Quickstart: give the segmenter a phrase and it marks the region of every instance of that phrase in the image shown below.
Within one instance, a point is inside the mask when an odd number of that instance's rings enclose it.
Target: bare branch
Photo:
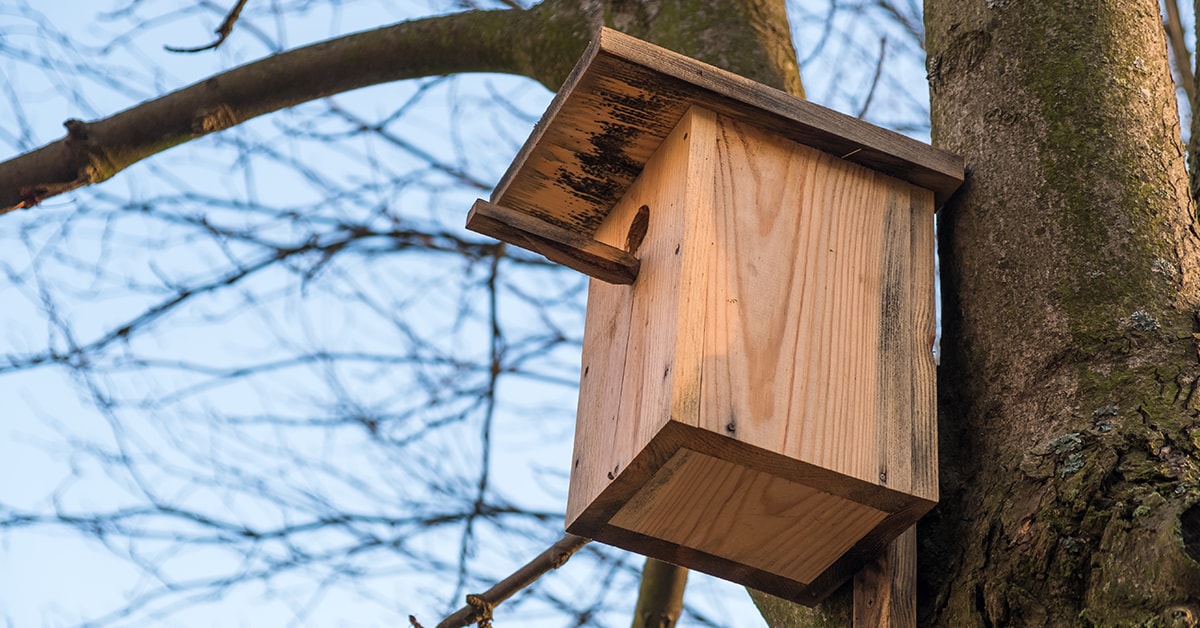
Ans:
[[[905,11],[899,8],[891,0],[877,0],[876,6],[889,16],[910,35],[922,50],[924,49],[924,28],[919,11],[914,7],[910,7],[910,11]]]
[[[1187,152],[1190,189],[1193,201],[1200,200],[1200,156],[1200,101],[1193,96],[1200,87],[1196,82],[1200,76],[1200,71],[1194,71],[1190,61],[1186,67],[1192,72],[1191,79],[1185,83],[1185,87],[1190,87],[1189,96],[1189,110],[1191,114],[1190,129],[1187,146]],[[1193,14],[1200,14],[1200,0],[1195,0]],[[1171,6],[1175,6],[1175,13],[1178,13],[1178,8],[1175,4],[1175,0],[1167,0],[1168,12]],[[1194,26],[1196,33],[1200,33],[1200,20],[1196,20]],[[1196,63],[1200,63],[1199,57]]]
[[[525,75],[554,88],[572,66],[561,58],[574,59],[591,31],[587,15],[570,3],[549,1],[529,10],[476,11],[411,21],[322,42],[253,62],[95,122],[67,121],[68,137],[0,164],[0,213],[32,207],[52,196],[106,180],[136,162],[177,145],[287,107],[366,86],[410,78],[466,72],[498,72]],[[561,51],[564,42],[577,50]]]
[[[468,604],[440,622],[436,628],[460,628],[485,618],[489,618],[491,609],[533,583],[550,570],[559,568],[577,551],[590,541],[588,539],[570,534],[566,534],[560,540],[515,572],[480,595],[468,596]]]
[[[677,624],[683,609],[683,598],[688,576],[688,569],[652,558],[647,558],[643,569],[637,604],[634,613],[633,628],[671,628]]]
[[[1165,29],[1170,51],[1173,57],[1175,68],[1178,74],[1176,83],[1184,89],[1189,104],[1196,100],[1196,90],[1195,81],[1191,64],[1191,56],[1188,50],[1179,11],[1178,0],[1165,0],[1166,14]]]
[[[234,26],[248,0],[238,0],[237,4],[233,7],[216,30],[218,38],[211,43],[203,46],[192,48],[179,48],[164,45],[164,48],[169,51],[179,53],[194,53],[214,49],[221,45],[228,37],[231,33]]]
[[[869,90],[863,103],[857,114],[858,119],[864,118],[871,104],[877,89],[882,72],[886,56],[887,38],[885,37],[881,39],[878,60]]]

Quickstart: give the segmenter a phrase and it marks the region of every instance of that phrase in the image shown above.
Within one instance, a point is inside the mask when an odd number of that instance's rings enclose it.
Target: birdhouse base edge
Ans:
[[[568,532],[714,576],[808,606],[821,602],[934,506],[936,502],[876,485],[679,422],[668,421],[625,469],[616,469],[610,486],[565,525]]]

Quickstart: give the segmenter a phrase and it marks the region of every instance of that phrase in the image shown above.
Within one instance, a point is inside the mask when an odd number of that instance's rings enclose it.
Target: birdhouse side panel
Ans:
[[[875,404],[877,420],[876,449],[878,456],[877,483],[934,502],[938,499],[936,444],[936,369],[933,352],[935,334],[933,193],[900,181],[880,176],[888,191],[880,272],[881,282],[877,374]]]
[[[696,107],[685,114],[621,202],[649,214],[648,225],[639,253],[641,268],[638,280],[633,284],[633,313],[623,386],[622,415],[639,416],[637,441],[639,449],[655,435],[668,420],[695,426],[698,420],[702,349],[698,341],[707,314],[702,305],[702,296],[695,293],[705,287],[691,282],[707,262],[703,242],[707,237],[705,223],[696,218],[709,215],[711,199],[699,194],[713,175],[715,161],[708,147],[714,140],[715,114]]]
[[[638,486],[640,469],[621,477],[667,421],[676,420],[696,425],[700,346],[678,340],[699,335],[704,315],[680,294],[685,291],[681,278],[696,275],[682,270],[685,264],[696,264],[696,257],[685,253],[698,237],[689,216],[698,200],[688,192],[700,187],[710,165],[694,158],[693,148],[711,127],[697,120],[706,113],[687,114],[647,163],[646,168],[597,229],[595,240],[628,250],[635,249],[641,263],[638,279],[631,286],[616,286],[593,280],[590,285],[583,353],[580,396],[567,521],[569,526],[587,510],[587,517],[606,520]]]
[[[617,430],[629,428],[619,415],[632,303],[632,288],[626,285],[614,285],[592,279],[589,285],[585,332],[583,342],[580,386],[573,457],[571,462],[570,483],[565,520],[568,527],[588,508],[621,469],[616,465],[620,462],[608,463],[619,446]]]

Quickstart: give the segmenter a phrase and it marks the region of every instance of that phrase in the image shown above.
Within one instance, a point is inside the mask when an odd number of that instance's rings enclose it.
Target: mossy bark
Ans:
[[[605,4],[605,21],[608,26],[798,96],[804,96],[784,2],[779,0],[609,0]]]
[[[1200,616],[1200,569],[1183,531],[1192,508],[1200,499],[1200,435],[1196,328],[1200,251],[1158,5],[1142,0],[1027,2],[1012,0],[927,0],[926,12],[934,143],[967,157],[968,183],[939,214],[943,292],[943,351],[940,369],[942,502],[921,527],[921,623],[949,626],[1192,625]]]

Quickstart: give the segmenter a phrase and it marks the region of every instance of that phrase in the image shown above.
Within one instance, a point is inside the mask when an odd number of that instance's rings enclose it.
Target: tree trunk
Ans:
[[[1016,0],[928,0],[926,13],[934,143],[968,158],[968,182],[940,214],[940,246],[943,295],[943,352],[940,370],[942,502],[921,527],[922,622],[946,626],[1195,625],[1200,618],[1200,548],[1194,528],[1200,496],[1200,441],[1197,344],[1198,240],[1158,4],[1143,0],[1024,2]]]
[[[784,0],[674,0],[660,1],[632,0],[607,0],[605,12],[606,25],[631,35],[798,96],[804,96]]]
[[[634,612],[632,628],[673,628],[677,623],[683,610],[683,597],[687,582],[688,570],[653,558],[647,558],[644,564],[637,602]]]

